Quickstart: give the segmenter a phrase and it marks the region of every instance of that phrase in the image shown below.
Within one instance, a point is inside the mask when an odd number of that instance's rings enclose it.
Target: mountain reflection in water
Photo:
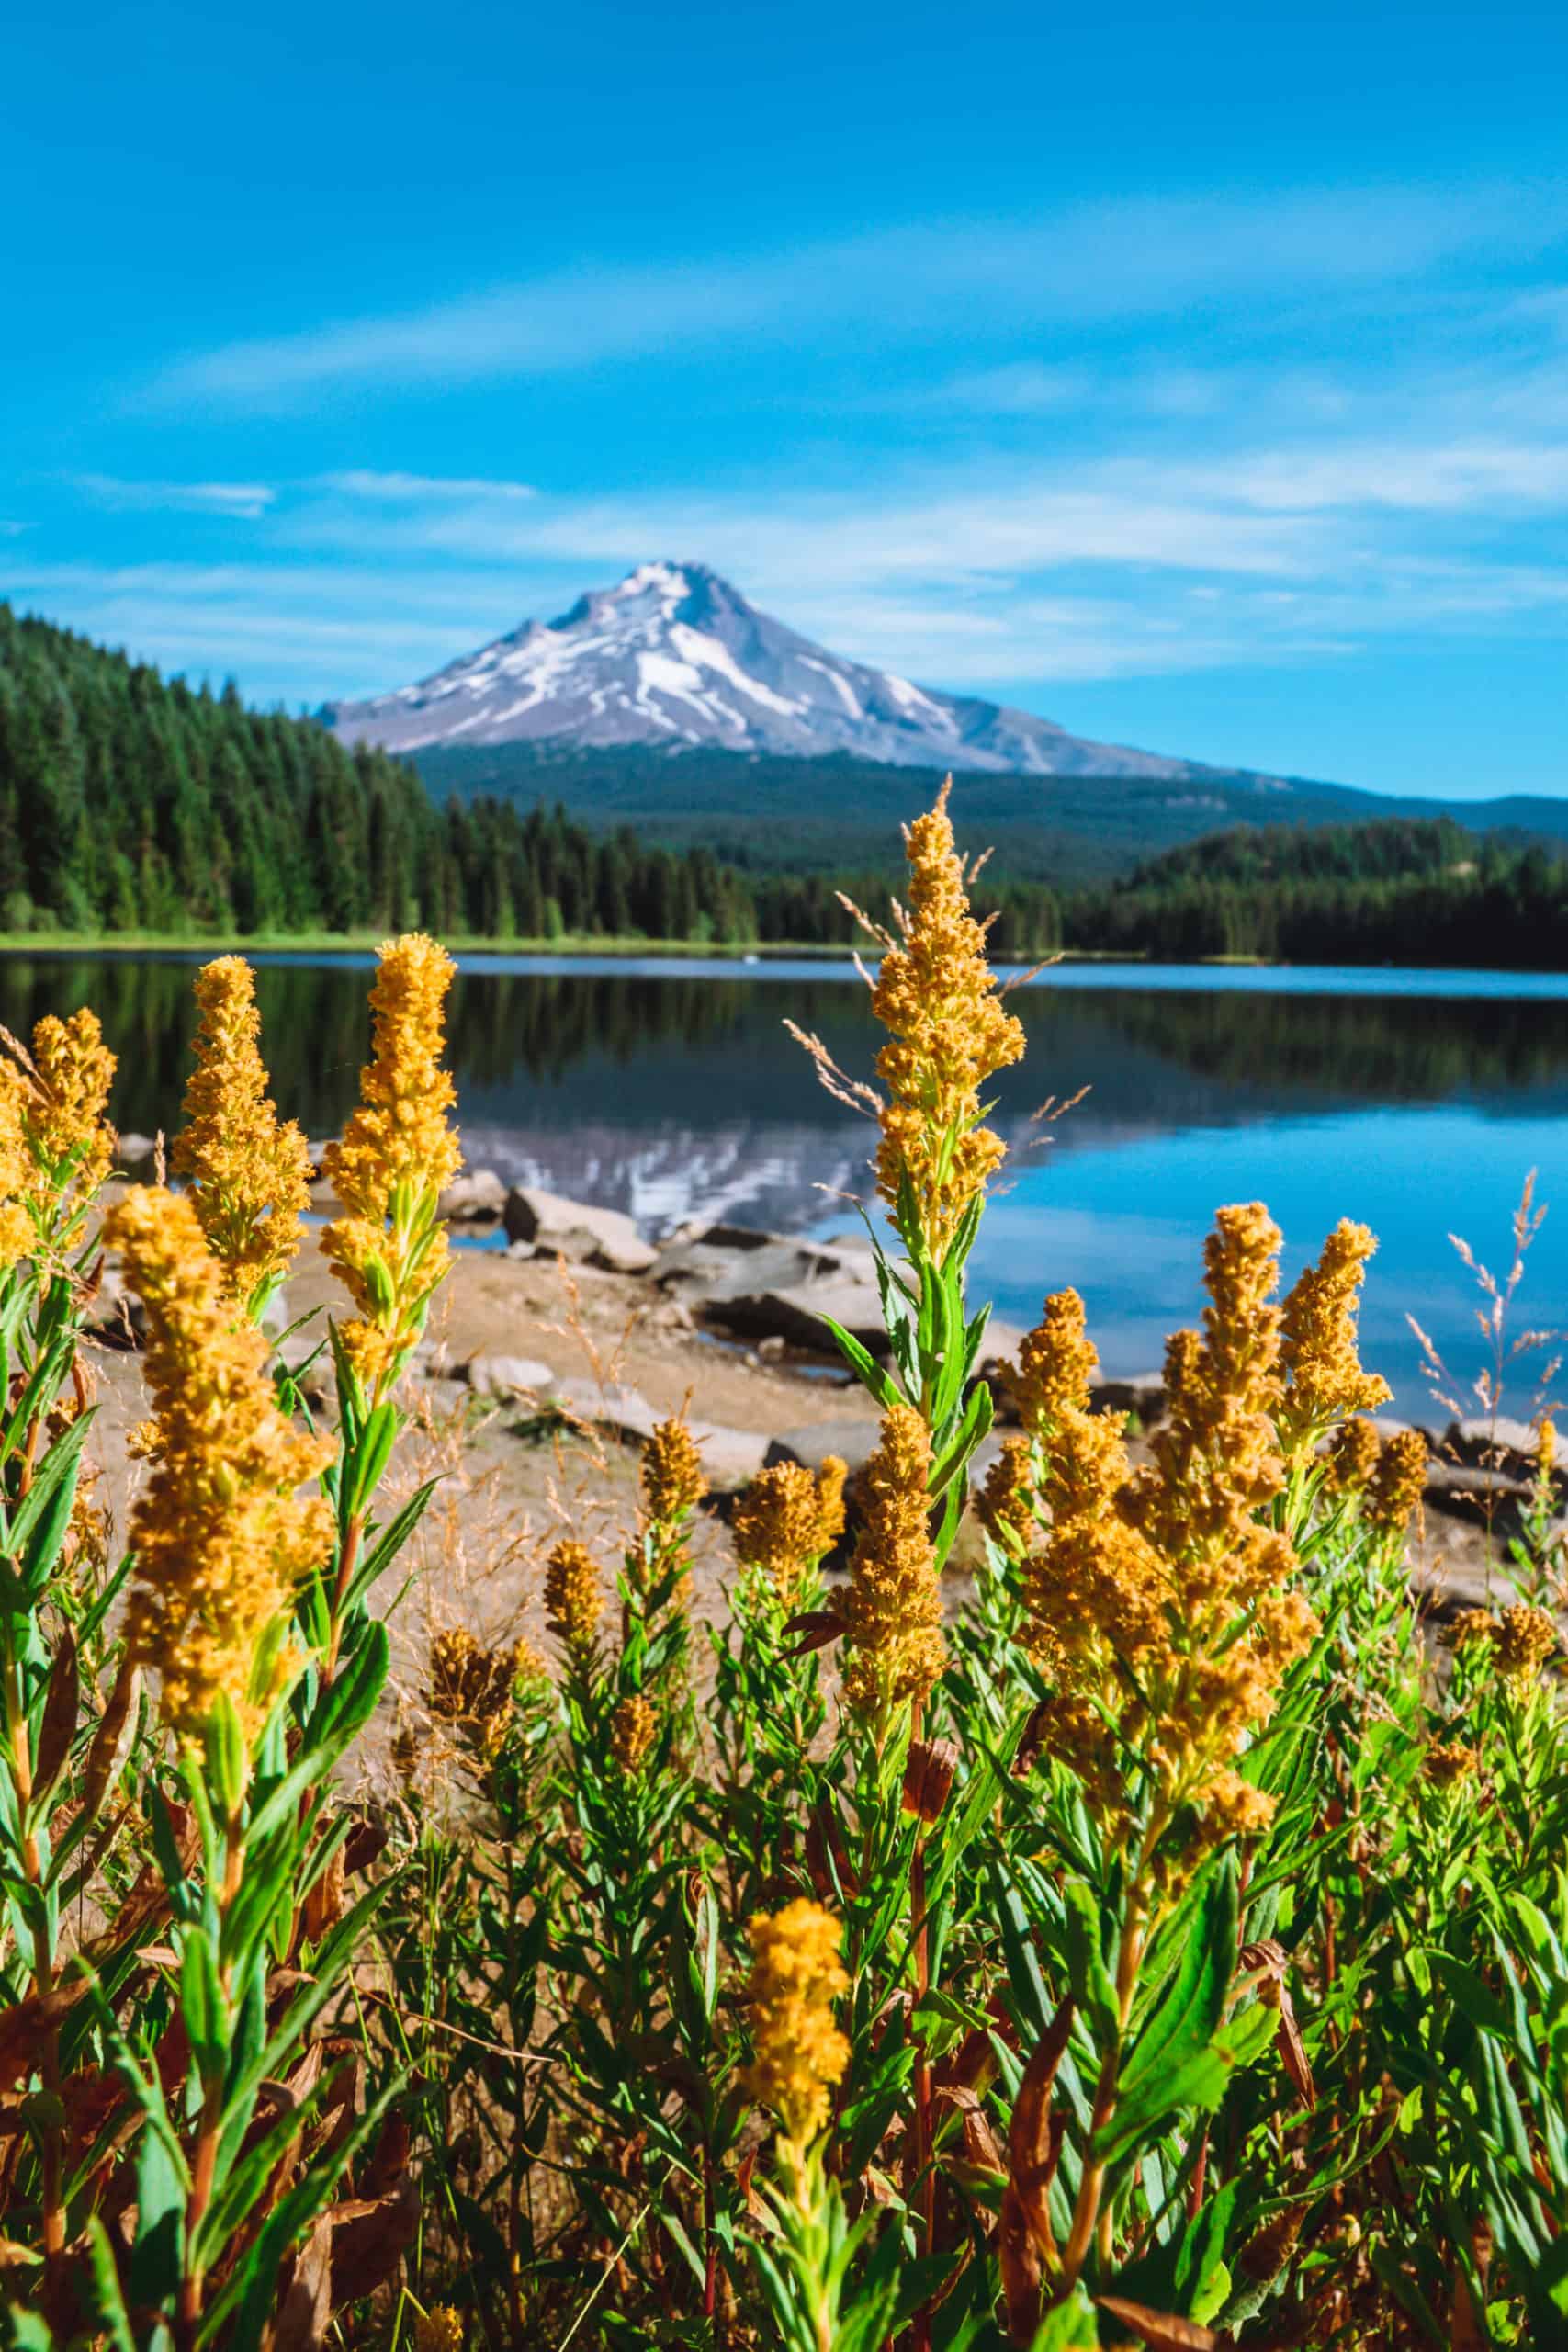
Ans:
[[[1368,1293],[1368,1351],[1413,1408],[1421,1400],[1405,1310],[1435,1329],[1456,1370],[1474,1366],[1473,1318],[1447,1233],[1461,1232],[1494,1263],[1506,1254],[1506,1218],[1527,1168],[1539,1164],[1542,1198],[1562,1194],[1568,1087],[1568,984],[1450,975],[1094,972],[1043,975],[1011,998],[1030,1035],[1027,1060],[997,1082],[997,1124],[1022,1147],[1011,1188],[988,1215],[976,1270],[1008,1318],[1032,1320],[1043,1291],[1071,1281],[1084,1292],[1107,1366],[1125,1373],[1157,1362],[1164,1332],[1196,1311],[1198,1241],[1221,1200],[1265,1197],[1286,1229],[1289,1274],[1340,1214],[1366,1218],[1383,1241]],[[857,979],[817,967],[607,968],[468,957],[453,996],[451,1035],[469,1164],[630,1211],[652,1233],[719,1216],[782,1229],[844,1225],[847,1193],[868,1198],[870,1129],[824,1093],[782,1021],[817,1032],[846,1069],[869,1075],[879,1037]],[[192,956],[0,956],[0,1021],[25,1036],[39,1012],[93,1002],[121,1063],[113,1112],[124,1130],[173,1128],[187,1069]],[[335,1131],[354,1101],[367,1046],[367,958],[256,957],[265,1046],[280,1105],[317,1137]],[[1568,1323],[1568,1201],[1542,1231],[1522,1299],[1530,1323]],[[1041,1100],[1089,1087],[1086,1099],[1040,1137],[1030,1118]]]

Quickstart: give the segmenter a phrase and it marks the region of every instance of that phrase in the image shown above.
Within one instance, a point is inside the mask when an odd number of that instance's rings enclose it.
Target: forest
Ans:
[[[314,720],[247,708],[235,687],[197,688],[0,604],[0,933],[9,936],[278,938],[375,934],[419,922],[450,938],[536,944],[585,940],[832,946],[856,938],[851,901],[878,899],[889,878],[883,864],[838,872],[815,862],[800,873],[730,863],[704,842],[672,846],[623,823],[606,831],[543,801],[527,812],[507,793],[457,793],[438,805],[412,766],[378,751],[346,750]],[[1240,957],[1287,962],[1561,968],[1568,959],[1568,859],[1516,835],[1477,835],[1439,816],[1311,826],[1241,823],[1166,850],[1110,878],[1043,880],[1009,843],[976,880],[976,905],[991,919],[992,952],[1012,961],[1065,952],[1177,961]]]

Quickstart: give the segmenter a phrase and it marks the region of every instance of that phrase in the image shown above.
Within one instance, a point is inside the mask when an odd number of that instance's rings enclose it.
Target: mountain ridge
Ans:
[[[1263,791],[1289,793],[1286,780],[1076,736],[1050,719],[981,697],[953,695],[837,655],[760,610],[705,563],[643,562],[611,588],[587,591],[554,622],[533,619],[415,684],[368,698],[326,705],[320,715],[341,741],[412,754],[460,745],[479,750],[514,742],[586,750],[708,750],[766,757],[855,756],[874,764],[1036,776],[1136,776],[1172,783],[1241,776]]]

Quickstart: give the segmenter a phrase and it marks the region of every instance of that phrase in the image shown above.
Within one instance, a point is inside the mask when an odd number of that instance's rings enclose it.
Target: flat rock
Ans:
[[[156,1148],[154,1139],[134,1131],[127,1131],[118,1135],[114,1157],[115,1166],[121,1173],[135,1174],[142,1171],[152,1159]]]
[[[1090,1387],[1090,1405],[1094,1409],[1134,1414],[1142,1427],[1149,1427],[1164,1419],[1167,1410],[1164,1376],[1158,1372],[1130,1375],[1125,1379],[1102,1381]]]
[[[843,1460],[852,1473],[862,1468],[878,1443],[879,1425],[874,1419],[838,1417],[780,1432],[768,1442],[763,1465],[797,1462],[818,1474],[829,1455]]]
[[[461,1173],[440,1195],[438,1206],[440,1216],[450,1221],[461,1222],[480,1221],[499,1217],[504,1210],[508,1188],[493,1170],[480,1169]]]
[[[709,1488],[716,1493],[731,1492],[748,1484],[760,1472],[770,1451],[770,1441],[763,1435],[694,1419],[689,1425],[691,1435],[696,1444]]]
[[[829,1275],[784,1287],[762,1286],[700,1300],[698,1310],[705,1321],[737,1336],[753,1338],[777,1337],[802,1350],[827,1355],[837,1354],[836,1344],[824,1318],[831,1317],[873,1353],[886,1354],[888,1345],[876,1286],[844,1276]]]
[[[479,1395],[504,1398],[521,1396],[545,1397],[555,1388],[555,1375],[548,1363],[521,1356],[482,1353],[470,1359],[464,1370],[469,1386]]]
[[[1491,1528],[1504,1536],[1518,1532],[1529,1496],[1529,1486],[1502,1470],[1438,1459],[1429,1462],[1423,1498],[1427,1509],[1470,1525]]]
[[[590,1378],[571,1376],[554,1381],[549,1390],[552,1400],[577,1420],[613,1429],[619,1436],[646,1441],[661,1417],[638,1391],[624,1384],[611,1382],[601,1384]]]
[[[634,1220],[619,1212],[574,1202],[534,1187],[513,1187],[506,1194],[502,1212],[509,1242],[531,1245],[536,1254],[559,1257],[621,1273],[644,1273],[653,1267],[657,1252],[638,1233]]]

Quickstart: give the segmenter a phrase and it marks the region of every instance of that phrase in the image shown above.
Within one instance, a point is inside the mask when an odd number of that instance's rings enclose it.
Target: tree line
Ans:
[[[885,905],[888,871],[746,871],[705,847],[652,843],[627,825],[599,832],[544,803],[525,813],[510,796],[453,796],[438,806],[410,764],[379,751],[345,749],[315,720],[247,708],[232,684],[213,694],[0,604],[0,932],[34,935],[289,936],[367,933],[423,925],[449,937],[533,943],[588,939],[848,946],[861,934],[845,900]],[[1529,842],[1471,835],[1450,820],[1394,820],[1325,827],[1239,825],[1147,860],[1119,880],[1063,888],[987,867],[975,892],[998,957],[1031,961],[1064,949],[1179,962],[1230,956],[1304,962],[1568,967],[1568,861]]]

